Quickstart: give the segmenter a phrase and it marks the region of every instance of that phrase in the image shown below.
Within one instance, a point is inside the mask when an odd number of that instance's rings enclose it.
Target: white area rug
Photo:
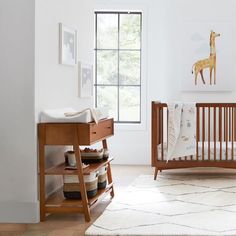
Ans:
[[[154,181],[152,176],[143,175],[137,178],[131,186],[124,192],[120,195],[116,197],[103,213],[86,232],[86,236],[137,236],[182,235],[199,235],[203,236],[214,235],[236,235],[236,175],[213,174],[182,174],[170,175],[166,174],[158,175],[158,179]]]

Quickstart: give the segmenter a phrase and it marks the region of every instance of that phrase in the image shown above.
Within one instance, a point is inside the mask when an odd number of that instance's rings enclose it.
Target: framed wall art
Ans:
[[[78,62],[78,70],[79,92],[79,96],[82,97],[92,97],[93,95],[93,65],[80,62]]]
[[[69,65],[76,65],[77,61],[77,31],[74,29],[64,25],[61,23],[59,23],[59,54],[60,52],[59,58],[59,62],[60,64]]]
[[[229,23],[219,23],[192,23],[186,24],[182,38],[182,45],[183,59],[182,63],[183,67],[182,90],[185,91],[231,91],[233,82],[233,42],[232,25]]]

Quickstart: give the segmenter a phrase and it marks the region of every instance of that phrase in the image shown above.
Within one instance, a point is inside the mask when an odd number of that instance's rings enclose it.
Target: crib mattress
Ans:
[[[93,121],[93,119],[90,111],[88,110],[76,116],[70,117],[65,116],[65,113],[72,112],[76,112],[78,111],[72,108],[62,108],[60,109],[55,109],[45,110],[41,112],[40,117],[40,122],[43,123],[88,123]],[[108,117],[108,113],[107,109],[99,109],[99,115],[98,119],[103,119]]]
[[[228,145],[226,149],[226,147],[226,142],[216,142],[214,148],[214,142],[210,142],[210,156],[208,156],[208,147],[209,143],[207,142],[199,142],[198,145],[198,160],[207,160],[214,161],[215,159],[216,158],[216,160],[224,160],[222,161],[231,160],[235,160],[236,162],[236,142],[233,143],[233,159],[232,156],[232,142],[228,142]],[[187,156],[175,158],[171,159],[173,160],[181,160],[179,161],[188,160],[197,160],[196,155],[192,155],[194,156]],[[163,145],[163,159],[166,160],[167,160],[167,145],[165,142]],[[162,148],[160,143],[158,146],[158,160],[161,160],[161,150]],[[204,157],[203,159],[202,153],[203,147],[204,145]],[[228,158],[226,158],[226,151],[227,149],[228,154]],[[216,157],[214,155],[214,149],[216,149]],[[222,152],[221,156],[220,154],[220,148]]]

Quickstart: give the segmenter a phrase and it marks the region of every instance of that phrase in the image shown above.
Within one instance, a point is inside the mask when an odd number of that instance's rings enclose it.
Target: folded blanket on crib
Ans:
[[[170,160],[174,158],[186,156],[191,155],[196,155],[196,103],[185,103],[177,102],[175,103],[168,103],[168,109],[169,113],[168,120],[168,145],[167,160]]]

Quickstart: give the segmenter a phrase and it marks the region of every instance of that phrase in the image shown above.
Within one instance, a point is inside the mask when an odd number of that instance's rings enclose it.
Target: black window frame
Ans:
[[[95,50],[94,48],[95,54],[95,81],[94,85],[95,91],[95,105],[97,108],[97,99],[97,88],[100,86],[105,86],[103,87],[110,86],[117,87],[118,92],[117,97],[117,122],[115,119],[114,123],[125,124],[141,124],[142,120],[141,112],[142,108],[142,12],[140,11],[95,11]],[[118,44],[117,49],[108,49],[110,48],[102,49],[98,49],[97,46],[97,15],[100,14],[117,14],[118,16]],[[140,49],[121,49],[119,48],[120,44],[120,15],[122,14],[136,14],[140,15]],[[117,70],[118,78],[118,84],[114,85],[108,84],[98,84],[97,81],[97,52],[100,51],[108,51],[106,50],[118,51],[118,66]],[[133,84],[124,85],[120,84],[119,73],[119,58],[120,60],[119,52],[121,51],[136,51],[140,52],[140,84],[138,85]],[[139,87],[139,93],[140,97],[139,106],[139,121],[120,121],[119,118],[120,109],[119,94],[119,89],[120,86],[125,87]]]

